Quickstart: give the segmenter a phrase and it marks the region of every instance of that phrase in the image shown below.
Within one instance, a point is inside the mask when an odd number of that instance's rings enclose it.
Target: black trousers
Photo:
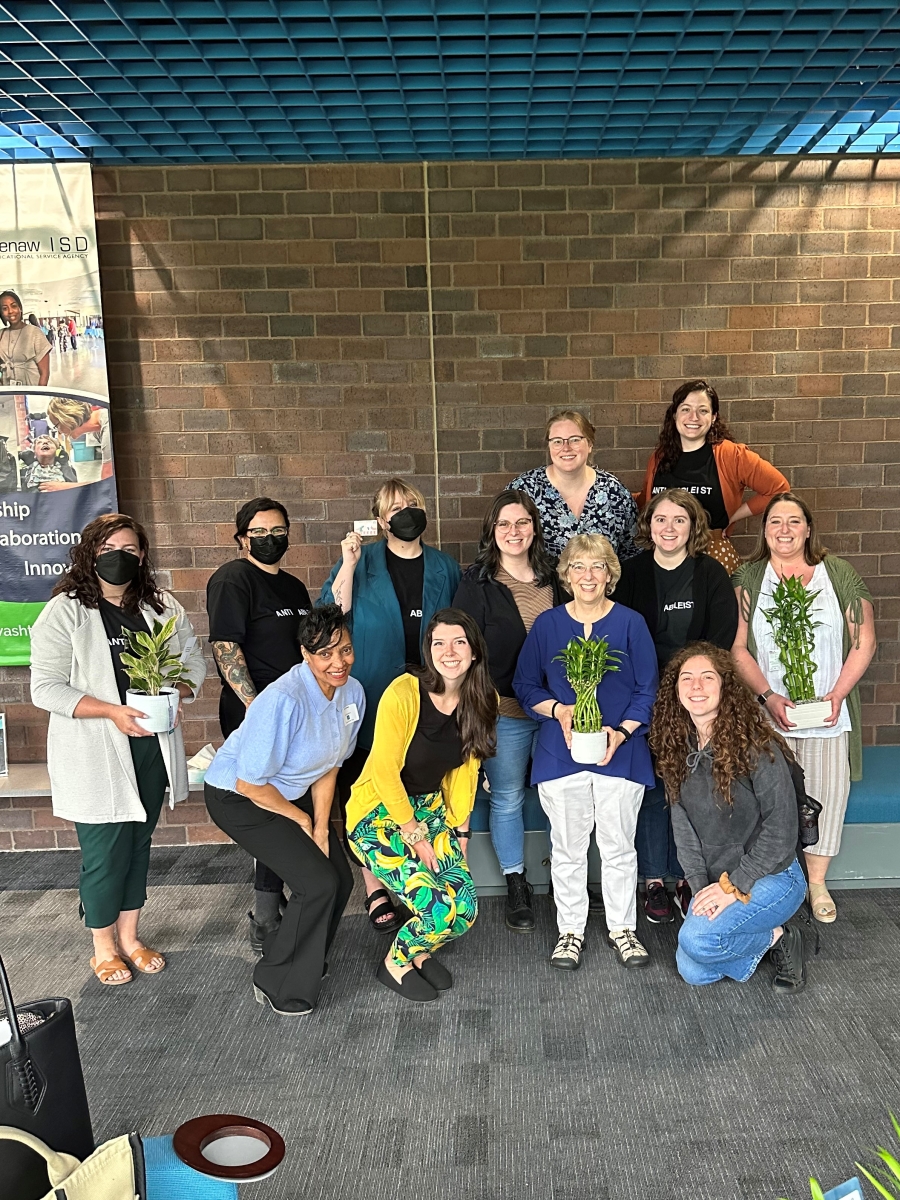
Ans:
[[[206,784],[204,789],[207,807],[213,822],[261,863],[265,863],[291,887],[291,896],[279,928],[265,939],[262,957],[254,969],[253,982],[276,1003],[303,999],[314,1006],[319,992],[326,954],[333,940],[353,886],[353,877],[337,835],[331,829],[327,858],[296,822],[261,808],[240,794]],[[312,816],[310,792],[293,803]]]
[[[226,740],[242,723],[246,714],[246,707],[229,685],[223,684],[219,705],[219,721],[223,736]],[[281,894],[284,880],[257,858],[254,865],[254,890]]]

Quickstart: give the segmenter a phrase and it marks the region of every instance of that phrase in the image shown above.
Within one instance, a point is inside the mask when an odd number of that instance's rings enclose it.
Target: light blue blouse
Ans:
[[[216,787],[234,791],[238,779],[260,786],[271,782],[289,802],[299,798],[319,779],[344,761],[354,750],[359,729],[365,712],[365,695],[361,684],[351,677],[343,686],[336,689],[332,701],[326,698],[306,662],[294,667],[262,691],[251,704],[242,725],[231,734],[217,754],[206,774],[206,782]]]

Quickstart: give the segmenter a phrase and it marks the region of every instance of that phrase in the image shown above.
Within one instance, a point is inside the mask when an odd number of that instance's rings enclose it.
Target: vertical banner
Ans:
[[[67,564],[69,551],[87,522],[118,507],[109,424],[109,398],[90,165],[86,163],[0,165],[0,665],[27,665],[30,661],[30,629]]]

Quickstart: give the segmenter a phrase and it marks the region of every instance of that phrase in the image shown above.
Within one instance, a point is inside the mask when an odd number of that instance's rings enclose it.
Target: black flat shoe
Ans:
[[[420,975],[424,979],[437,991],[449,990],[453,985],[453,979],[449,970],[430,955],[416,969]]]
[[[398,982],[391,974],[382,961],[376,970],[376,977],[379,982],[408,1000],[416,1002],[429,1002],[437,999],[438,993],[434,987],[415,969],[408,972]]]
[[[309,1015],[313,1010],[313,1006],[303,1000],[293,1000],[282,1002],[277,1006],[270,997],[254,984],[253,990],[256,1001],[261,1004],[267,1003],[272,1010],[279,1015],[294,1017]]]
[[[392,902],[388,891],[384,888],[380,888],[367,895],[365,902],[365,907],[372,927],[379,933],[394,933],[401,928],[404,922],[400,917]],[[383,920],[383,919],[389,915],[391,919]],[[375,900],[380,902],[373,907]]]

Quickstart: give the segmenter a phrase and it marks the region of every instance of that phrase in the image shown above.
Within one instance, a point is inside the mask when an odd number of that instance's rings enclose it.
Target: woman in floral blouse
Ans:
[[[549,465],[524,472],[509,484],[508,488],[523,491],[532,498],[538,510],[547,550],[553,556],[558,558],[571,537],[584,533],[601,533],[609,540],[618,558],[627,559],[639,553],[632,537],[638,514],[632,495],[613,474],[588,465],[595,439],[595,427],[579,412],[566,410],[553,415],[548,422],[546,432],[550,461]]]

